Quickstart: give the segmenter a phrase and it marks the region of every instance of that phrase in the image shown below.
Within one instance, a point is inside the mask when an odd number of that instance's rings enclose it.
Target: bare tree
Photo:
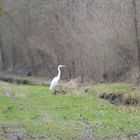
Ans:
[[[76,78],[80,78],[81,82],[93,80],[96,81],[114,81],[125,75],[134,65],[134,61],[136,57],[136,52],[140,53],[138,25],[138,18],[139,13],[137,11],[139,6],[137,5],[136,0],[130,1],[126,0],[122,1],[123,0],[76,0],[78,1],[70,0],[55,0],[51,1],[47,0],[36,0],[32,1],[26,0],[15,0],[11,1],[8,1],[5,5],[7,13],[4,13],[1,19],[0,30],[2,33],[2,42],[3,46],[2,51],[4,63],[3,66],[7,70],[12,64],[16,72],[22,70],[26,73],[31,69],[35,75],[53,77],[55,74],[55,68],[60,64],[67,64],[67,69],[64,74],[64,77],[69,79]],[[19,67],[15,67],[20,64],[24,64]],[[137,46],[137,50],[133,46]],[[140,55],[137,56],[140,60]]]
[[[132,0],[134,11],[134,23],[135,31],[135,35],[137,47],[138,58],[138,62],[139,74],[140,72],[140,44],[139,35],[138,24],[137,15],[138,17],[137,13],[137,9],[136,0]],[[139,76],[140,78],[140,73]]]

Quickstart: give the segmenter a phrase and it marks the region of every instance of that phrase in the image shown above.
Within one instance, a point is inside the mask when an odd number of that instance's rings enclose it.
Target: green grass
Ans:
[[[13,131],[13,129],[20,129],[26,133],[26,139],[32,139],[44,137],[44,139],[48,139],[53,140],[58,139],[67,140],[71,140],[72,138],[76,140],[84,138],[88,130],[89,133],[94,132],[98,136],[104,137],[105,136],[109,136],[121,134],[125,135],[126,134],[140,131],[140,124],[139,126],[140,118],[140,106],[135,107],[117,106],[110,104],[109,103],[99,99],[97,95],[104,91],[131,91],[131,87],[126,85],[119,84],[102,85],[98,85],[91,87],[89,94],[67,95],[59,95],[53,96],[48,89],[48,87],[42,86],[35,86],[19,85],[9,84],[5,85],[3,84],[0,88],[0,126],[7,126],[8,131]],[[12,97],[8,97],[3,94],[8,91],[13,93]],[[0,129],[0,134],[2,133],[2,129]],[[137,91],[140,91],[138,88]]]

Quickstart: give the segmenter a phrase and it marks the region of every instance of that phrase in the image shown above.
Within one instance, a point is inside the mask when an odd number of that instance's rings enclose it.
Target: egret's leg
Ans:
[[[54,93],[55,96],[57,92],[57,91],[55,88]]]
[[[56,85],[55,90],[54,96],[55,95],[56,95],[58,91],[58,87]]]
[[[56,95],[56,91],[57,93],[56,89],[57,88],[55,88],[52,93],[54,95]]]

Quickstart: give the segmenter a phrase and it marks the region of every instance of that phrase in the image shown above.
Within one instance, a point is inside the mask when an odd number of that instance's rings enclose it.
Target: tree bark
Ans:
[[[139,37],[138,24],[137,17],[137,13],[136,0],[132,0],[133,5],[134,9],[134,20],[135,32],[136,40],[137,50],[138,62],[139,76],[140,78],[140,42]]]

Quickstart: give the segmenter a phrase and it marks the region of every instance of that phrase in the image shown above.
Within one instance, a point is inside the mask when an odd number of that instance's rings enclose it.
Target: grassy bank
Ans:
[[[73,139],[76,140],[85,140],[89,138],[91,139],[95,138],[99,139],[108,136],[127,135],[133,133],[140,132],[140,124],[139,126],[140,118],[140,105],[135,106],[115,105],[111,104],[108,102],[99,98],[102,93],[108,93],[114,91],[121,92],[127,91],[133,94],[134,90],[130,86],[121,84],[99,85],[92,86],[85,89],[80,92],[80,94],[64,95],[59,95],[53,96],[48,89],[48,87],[43,86],[39,86],[17,85],[13,84],[1,83],[0,90],[0,131],[1,139],[8,139],[16,135],[23,138],[27,140],[37,139],[58,140],[56,139],[69,140]],[[139,93],[140,89],[136,87],[134,96]]]

